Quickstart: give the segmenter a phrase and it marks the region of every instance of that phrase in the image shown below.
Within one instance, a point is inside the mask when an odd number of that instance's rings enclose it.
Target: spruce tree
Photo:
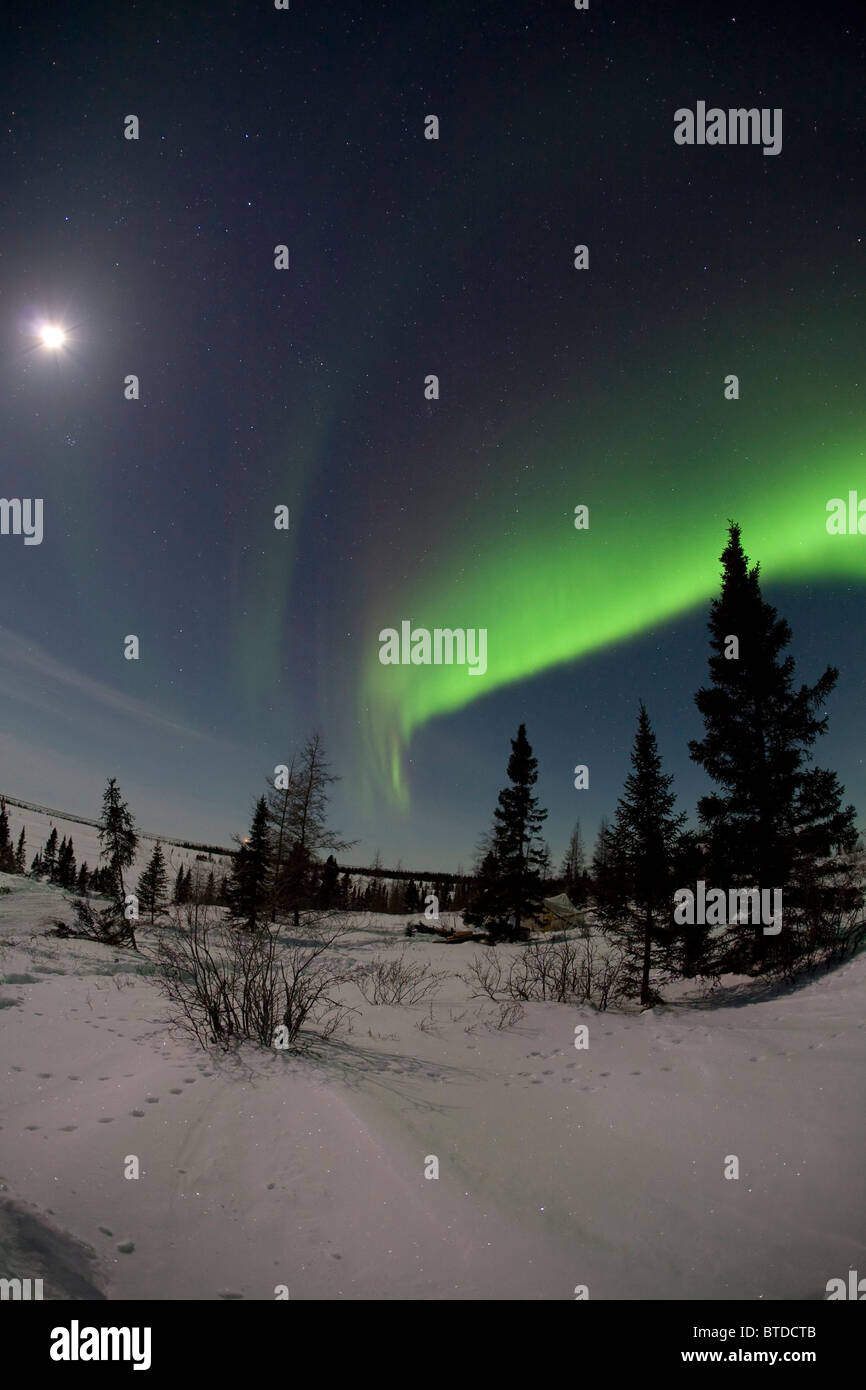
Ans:
[[[0,871],[11,873],[15,873],[15,857],[10,832],[5,800],[0,800]]]
[[[75,888],[76,866],[73,841],[64,837],[58,853],[55,869],[55,880],[62,888]]]
[[[89,873],[86,861],[81,866],[78,875],[76,890],[79,895],[83,896],[87,894],[89,885]]]
[[[570,900],[575,906],[579,906],[585,898],[585,865],[580,823],[579,819],[575,824],[563,862],[561,873],[564,880],[564,889]]]
[[[249,836],[241,842],[234,858],[228,893],[230,915],[248,930],[253,931],[265,926],[272,904],[272,848],[270,836],[268,803],[263,795],[257,802],[253,815]]]
[[[26,868],[25,845],[25,827],[22,827],[18,840],[15,855],[16,871],[21,874],[25,874]]]
[[[337,905],[339,874],[337,862],[334,855],[328,855],[322,870],[318,896],[319,906],[325,910],[332,909]]]
[[[841,885],[852,871],[848,856],[857,843],[854,806],[843,806],[843,789],[833,771],[810,767],[812,745],[827,729],[827,716],[820,713],[837,682],[839,672],[829,665],[815,685],[794,687],[794,657],[784,654],[791,641],[791,628],[762,597],[759,564],[751,567],[742,547],[740,528],[731,522],[727,545],[721,557],[723,568],[721,591],[710,611],[710,683],[694,697],[705,724],[704,738],[690,742],[690,754],[719,788],[701,799],[697,807],[707,846],[707,875],[713,887],[783,890],[782,935],[765,935],[762,922],[729,925],[734,963],[760,965],[768,958],[792,960],[821,938],[854,891]]]
[[[624,905],[622,933],[631,970],[632,989],[645,1007],[653,1002],[650,979],[654,955],[669,951],[674,887],[679,835],[686,816],[674,812],[673,776],[664,774],[656,740],[645,706],[640,702],[637,732],[631,757],[632,771],[626,780],[623,796],[619,799],[612,835],[612,857],[623,891],[619,898]]]
[[[138,844],[138,835],[133,818],[126,802],[122,799],[116,777],[108,779],[103,797],[102,812],[99,824],[100,854],[105,861],[111,886],[111,894],[120,908],[124,909],[126,894],[122,872],[133,864]]]
[[[344,872],[340,880],[339,899],[340,910],[347,911],[351,903],[352,887],[351,878],[348,872]]]
[[[148,865],[138,878],[137,893],[141,907],[150,914],[150,920],[153,925],[156,913],[162,911],[166,900],[168,877],[161,843],[157,841]]]
[[[57,828],[53,826],[42,852],[42,873],[48,877],[50,881],[54,881],[56,874],[56,866],[58,841]]]
[[[512,749],[507,768],[509,784],[499,794],[488,851],[480,867],[476,896],[464,917],[467,922],[484,926],[493,937],[518,937],[523,927],[540,913],[543,899],[543,878],[549,869],[549,855],[540,833],[548,811],[541,809],[533,789],[537,781],[537,762],[527,738],[525,725],[521,724],[511,744]]]

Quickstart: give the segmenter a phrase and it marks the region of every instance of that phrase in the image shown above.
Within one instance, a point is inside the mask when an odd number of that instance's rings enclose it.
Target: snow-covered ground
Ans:
[[[66,915],[61,891],[17,877],[0,877],[0,1008],[0,1276],[44,1277],[46,1298],[272,1299],[279,1284],[295,1299],[572,1299],[581,1284],[593,1299],[823,1299],[828,1279],[866,1268],[863,1079],[866,1072],[865,957],[795,992],[766,995],[752,982],[726,980],[721,1001],[702,1002],[682,986],[653,1011],[617,1013],[550,1004],[528,1005],[517,1027],[495,1029],[491,1002],[475,1000],[456,973],[441,984],[431,1007],[374,1007],[349,983],[344,996],[356,1010],[349,1028],[303,1057],[245,1047],[233,1054],[205,1053],[168,1029],[166,1005],[150,974],[148,930],[139,931],[145,957],[43,935],[45,923]],[[402,950],[442,971],[460,972],[480,947],[402,936],[405,918],[365,918],[338,949],[347,967]],[[589,1025],[589,1049],[573,1046],[578,1024]],[[739,1159],[739,1180],[723,1176],[732,1155]],[[133,1154],[141,1166],[138,1180],[123,1176]],[[424,1177],[434,1155],[439,1179]]]

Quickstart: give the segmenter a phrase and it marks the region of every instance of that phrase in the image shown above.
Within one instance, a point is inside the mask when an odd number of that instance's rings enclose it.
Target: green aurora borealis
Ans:
[[[433,718],[453,712],[499,688],[629,638],[709,600],[716,592],[727,518],[739,521],[751,562],[760,562],[763,581],[866,580],[866,542],[863,537],[828,535],[826,504],[864,480],[862,429],[831,438],[817,436],[790,418],[737,456],[722,426],[715,444],[691,461],[685,439],[678,440],[680,468],[659,465],[657,448],[649,465],[636,446],[624,454],[629,466],[585,471],[583,482],[533,487],[515,525],[500,508],[487,516],[483,550],[465,545],[470,526],[452,535],[440,551],[435,576],[405,588],[389,605],[380,602],[369,628],[396,626],[406,617],[414,627],[487,627],[487,672],[471,678],[464,666],[381,666],[376,643],[369,639],[360,695],[374,758],[374,785],[406,809],[410,797],[403,763],[414,733]],[[590,506],[590,529],[574,530],[572,509],[580,502]],[[721,403],[724,411],[743,411],[743,401]],[[743,439],[742,414],[733,433]]]

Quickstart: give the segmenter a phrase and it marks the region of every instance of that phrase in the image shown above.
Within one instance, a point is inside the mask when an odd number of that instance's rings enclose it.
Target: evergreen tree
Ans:
[[[56,876],[56,868],[58,839],[56,827],[52,827],[51,831],[42,852],[42,873],[48,877],[50,881],[54,881]]]
[[[580,905],[585,897],[585,861],[579,819],[575,824],[563,862],[561,873],[564,880],[564,889],[570,900],[576,906]]]
[[[771,948],[774,957],[790,957],[810,948],[854,891],[841,885],[851,874],[849,855],[856,845],[855,808],[842,805],[843,789],[832,771],[809,767],[812,744],[826,731],[827,717],[819,714],[836,684],[839,671],[829,666],[814,685],[794,687],[794,657],[783,654],[791,641],[791,628],[762,597],[759,565],[750,566],[742,548],[740,528],[732,522],[724,554],[721,593],[710,609],[710,685],[697,692],[696,703],[705,723],[705,736],[690,743],[691,756],[717,784],[718,790],[700,799],[698,810],[707,845],[707,876],[712,886],[725,890],[742,887],[784,891],[782,935],[765,937],[761,921],[729,929],[734,961],[760,966]]]
[[[208,905],[215,905],[217,900],[216,892],[214,872],[212,868],[209,872],[206,884],[204,900]]]
[[[352,885],[351,878],[348,872],[344,872],[340,881],[339,900],[339,905],[341,910],[346,911],[350,908],[352,897]]]
[[[474,878],[470,887],[467,906],[463,915],[465,924],[482,926],[495,938],[505,934],[507,923],[502,911],[502,897],[498,863],[494,850],[490,846],[480,853]]]
[[[63,838],[58,854],[55,869],[55,880],[61,887],[75,889],[76,864],[72,839]]]
[[[5,800],[0,800],[0,871],[11,873],[15,873],[15,855],[12,844]]]
[[[82,896],[86,895],[88,891],[89,879],[89,873],[87,864],[85,860],[79,871],[76,887],[77,893]]]
[[[126,891],[122,872],[133,864],[138,844],[138,835],[133,818],[126,803],[122,799],[116,778],[111,777],[108,781],[103,797],[102,812],[99,824],[100,857],[106,861],[110,886],[109,892],[121,909],[125,906]]]
[[[157,912],[161,912],[165,903],[168,884],[168,877],[161,843],[157,840],[149,863],[138,879],[137,894],[141,908],[149,914],[152,925]]]
[[[173,903],[177,905],[182,905],[187,901],[186,890],[186,883],[183,863],[178,869],[175,881],[173,896]]]
[[[410,914],[418,913],[419,908],[419,898],[418,889],[413,879],[410,879],[405,886],[403,898],[403,910]]]
[[[539,832],[548,812],[540,808],[533,789],[537,780],[537,762],[527,739],[525,725],[520,724],[506,771],[510,784],[499,793],[489,853],[481,865],[480,894],[465,917],[466,921],[486,927],[493,937],[516,936],[541,910],[545,878],[549,867],[549,855]]]
[[[249,836],[241,842],[234,858],[229,893],[229,908],[231,916],[248,930],[255,930],[265,925],[272,903],[272,852],[269,829],[269,815],[267,799],[262,795],[256,803]]]
[[[34,877],[41,877],[44,872],[44,867],[41,853],[38,850],[31,863],[30,873]]]
[[[619,802],[611,840],[611,868],[615,864],[621,888],[620,900],[625,906],[622,930],[632,971],[632,988],[646,1007],[654,1001],[649,981],[654,954],[669,951],[676,859],[680,830],[686,816],[674,814],[673,776],[663,774],[657,744],[645,707],[641,701],[636,735],[631,759],[632,767]]]
[[[602,816],[592,862],[592,882],[597,916],[605,926],[615,928],[622,921],[628,906],[628,878],[626,866],[614,830],[606,817]]]
[[[338,894],[339,872],[336,859],[333,855],[329,855],[322,870],[318,896],[319,906],[325,910],[337,907]]]
[[[25,827],[22,826],[15,853],[16,872],[24,874],[26,870],[25,845]]]

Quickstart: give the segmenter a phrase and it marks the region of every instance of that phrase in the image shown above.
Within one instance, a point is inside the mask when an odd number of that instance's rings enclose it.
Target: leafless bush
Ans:
[[[504,970],[500,952],[483,957],[475,956],[462,977],[476,998],[485,995],[498,1004],[502,995],[513,1002],[594,1002],[601,1010],[623,995],[626,983],[622,952],[613,952],[599,956],[595,941],[588,937],[535,940],[529,942],[518,955],[512,957]]]
[[[501,1031],[515,1026],[522,1021],[525,1013],[522,1003],[515,1000],[499,1000],[493,1014],[486,1020],[488,1028]]]
[[[157,981],[173,1007],[175,1021],[206,1048],[211,1042],[226,1048],[236,1039],[250,1039],[265,1047],[294,1047],[305,1024],[314,1023],[319,1036],[330,1036],[348,1011],[334,993],[345,976],[325,954],[349,928],[329,917],[314,927],[308,921],[305,942],[285,947],[271,931],[247,932],[221,920],[214,920],[207,906],[196,904],[175,915],[174,931],[161,934],[157,949]]]
[[[434,1030],[435,1024],[433,1013],[433,1006],[430,1002],[428,1015],[424,1016],[416,1021],[415,1025],[421,1032],[430,1032]]]
[[[425,962],[410,964],[403,951],[400,956],[390,959],[376,956],[369,966],[360,971],[353,977],[365,999],[373,1005],[417,1004],[427,997],[448,976],[448,972],[433,972]]]
[[[502,982],[502,965],[497,955],[492,951],[486,956],[475,955],[469,963],[466,972],[461,974],[461,978],[469,986],[472,997],[479,997],[483,994],[496,1001]]]
[[[587,1000],[595,1003],[600,1010],[605,1011],[609,1004],[625,998],[628,992],[628,973],[626,968],[627,962],[624,953],[617,951],[606,956],[593,971],[591,978],[591,990],[586,996]]]

